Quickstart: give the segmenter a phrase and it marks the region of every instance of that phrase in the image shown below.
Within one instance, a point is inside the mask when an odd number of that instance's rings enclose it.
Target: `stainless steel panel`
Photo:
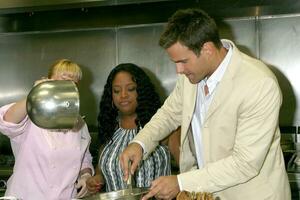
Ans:
[[[300,91],[299,70],[300,58],[299,54],[300,48],[300,25],[299,23],[300,17],[296,15],[288,16],[267,17],[259,20],[260,24],[260,38],[261,59],[269,65],[275,73],[278,79],[283,95],[283,103],[280,114],[280,125],[300,125]]]
[[[176,72],[175,63],[171,62],[164,49],[158,45],[158,41],[163,28],[162,24],[152,25],[143,25],[136,27],[126,27],[118,29],[117,34],[118,48],[117,46],[118,54],[118,63],[127,62],[132,62],[144,68],[153,81],[159,93],[163,99],[171,92],[175,84],[177,75],[176,76]]]
[[[175,65],[169,58],[164,49],[158,46],[158,40],[165,24],[154,24],[152,25],[145,25],[124,27],[117,30],[117,38],[118,62],[133,62],[145,68],[157,87],[159,92],[163,99],[168,95],[169,95],[175,85],[176,77],[177,77]],[[247,18],[229,19],[220,23],[220,33],[222,37],[229,39],[233,39],[238,45],[240,47],[248,53],[255,56],[256,50],[255,19],[253,18]]]
[[[15,13],[32,12],[60,10],[81,8],[84,9],[93,7],[116,6],[138,4],[138,5],[142,4],[172,2],[183,2],[188,3],[188,2],[192,3],[197,0],[53,0],[49,1],[45,0],[36,1],[12,0],[7,1],[0,1],[0,14],[8,14]]]
[[[146,69],[156,86],[163,99],[171,92],[175,84],[176,78],[175,66],[169,59],[165,51],[157,43],[165,23],[158,24],[142,24],[137,26],[115,27],[103,29],[92,29],[61,31],[6,34],[0,34],[0,58],[2,67],[0,69],[0,105],[10,102],[15,101],[25,96],[32,86],[34,80],[46,74],[49,65],[55,60],[63,57],[72,59],[82,65],[85,74],[80,86],[82,105],[82,114],[86,115],[88,124],[95,126],[98,109],[98,104],[108,73],[117,63],[126,62],[133,62]],[[220,31],[223,38],[231,39],[245,52],[255,57],[259,57],[272,67],[277,76],[284,95],[284,100],[280,115],[280,124],[286,126],[300,124],[300,115],[298,105],[300,101],[299,96],[299,83],[297,79],[297,65],[299,58],[297,54],[299,39],[299,24],[297,23],[299,16],[294,15],[289,17],[283,16],[264,18],[255,17],[226,19],[220,22]]]
[[[133,5],[143,5],[147,6],[156,4],[168,4],[169,6],[174,8],[174,6],[179,8],[178,4],[180,4],[184,7],[200,7],[215,15],[224,17],[233,16],[251,16],[255,15],[257,16],[273,14],[295,13],[300,11],[300,2],[293,0],[272,0],[253,0],[249,1],[241,0],[232,0],[228,1],[220,0],[181,0],[53,0],[49,1],[45,0],[39,1],[14,0],[4,1],[0,1],[0,14],[30,12],[54,10],[58,10],[80,8],[87,9],[85,8],[95,7]],[[154,10],[151,11],[156,15],[159,13]]]
[[[110,5],[128,4],[137,3],[143,3],[156,2],[173,1],[177,1],[175,0],[53,0],[49,1],[45,0],[35,1],[14,0],[10,0],[8,1],[1,1],[0,4],[0,9],[9,8],[21,8],[30,7],[28,8],[43,6],[53,6],[74,5],[89,5],[90,3],[94,3],[92,4],[93,6]],[[181,0],[176,0],[179,1]]]
[[[257,44],[256,25],[256,21],[254,17],[248,17],[246,18],[238,18],[224,19],[223,21],[218,23],[219,28],[220,32],[220,37],[223,38],[231,40],[237,45],[239,49],[245,53],[254,57],[258,57]]]
[[[96,124],[96,119],[98,107],[98,100],[108,73],[115,64],[116,53],[115,46],[115,29],[104,29],[106,30],[73,32],[58,32],[38,34],[0,35],[0,57],[1,63],[0,72],[0,105],[15,101],[25,97],[33,85],[33,82],[43,76],[47,76],[49,66],[56,60],[62,58],[67,58],[76,62],[82,66],[83,74],[83,79],[79,85],[81,104],[81,114],[86,116],[86,121],[90,124]]]
[[[211,16],[223,19],[230,17],[257,16],[274,14],[299,13],[300,9],[300,3],[293,0],[287,0],[283,3],[280,1],[263,1],[258,0],[252,1],[246,1],[238,0],[234,1],[214,0],[215,1],[207,0],[200,1],[196,0],[85,0],[71,0],[35,1],[29,1],[15,0],[13,1],[0,1],[0,33],[15,32],[47,31],[58,30],[69,30],[95,28],[111,27],[127,25],[132,25],[160,23],[165,23],[167,20],[177,9],[191,7],[199,7],[207,11]]]
[[[175,64],[170,61],[164,49],[158,46],[158,40],[165,24],[155,24],[151,25],[144,25],[120,28],[117,32],[118,50],[118,62],[133,62],[147,69],[150,73],[150,75],[155,82],[156,86],[164,99],[170,93],[175,85],[176,77],[177,77],[176,72]],[[241,49],[250,54],[256,57],[256,34],[255,19],[253,18],[244,18],[230,19],[220,22],[220,33],[222,38],[233,39]]]

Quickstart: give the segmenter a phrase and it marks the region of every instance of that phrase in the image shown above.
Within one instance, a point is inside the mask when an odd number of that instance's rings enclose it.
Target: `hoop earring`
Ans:
[[[112,109],[116,109],[115,105],[114,104],[112,100]]]

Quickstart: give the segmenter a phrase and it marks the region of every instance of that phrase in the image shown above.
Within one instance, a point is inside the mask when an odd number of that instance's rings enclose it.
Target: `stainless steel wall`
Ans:
[[[283,95],[283,104],[281,109],[280,118],[281,124],[288,124],[300,125],[300,83],[299,79],[300,65],[300,58],[299,54],[300,48],[300,22],[299,24],[300,16],[298,15],[286,15],[282,16],[263,17],[259,20],[260,34],[260,58],[264,61],[273,69],[279,81]]]
[[[109,72],[116,64],[124,62],[133,62],[144,68],[154,81],[163,99],[171,92],[176,80],[175,67],[166,54],[157,44],[159,36],[164,26],[164,22],[156,24],[143,24],[131,26],[119,26],[107,28],[70,30],[6,33],[0,34],[0,106],[25,97],[35,80],[47,74],[47,69],[54,60],[61,58],[68,58],[77,62],[82,66],[85,75],[80,85],[81,101],[81,113],[86,116],[87,123],[91,126],[95,126],[98,109],[98,104],[106,78]],[[260,58],[270,66],[278,78],[284,95],[284,101],[280,118],[280,124],[285,126],[290,125],[300,125],[299,95],[300,91],[300,86],[297,80],[299,58],[298,53],[300,49],[300,31],[299,17],[296,13],[288,16],[282,15],[275,16],[226,18],[219,22],[222,37],[234,40],[241,49],[252,56]]]

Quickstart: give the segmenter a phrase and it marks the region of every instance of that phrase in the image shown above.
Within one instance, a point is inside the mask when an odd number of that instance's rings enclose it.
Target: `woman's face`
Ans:
[[[112,83],[112,96],[113,102],[116,107],[119,111],[121,115],[134,115],[137,107],[137,97],[138,95],[136,90],[137,86],[135,82],[132,80],[132,76],[127,72],[121,72],[117,73]]]

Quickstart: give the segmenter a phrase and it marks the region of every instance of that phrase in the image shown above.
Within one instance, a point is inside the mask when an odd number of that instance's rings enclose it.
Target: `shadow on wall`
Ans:
[[[296,106],[296,98],[292,87],[290,82],[281,71],[277,67],[273,66],[267,64],[268,66],[275,75],[276,76],[280,86],[282,92],[283,98],[282,107],[281,105],[279,120],[279,125],[282,126],[293,126],[295,118]],[[231,26],[227,22],[222,19],[217,19],[216,22],[219,28],[221,37],[224,38],[232,40],[234,43],[236,37],[233,32]],[[241,52],[242,52],[252,57],[257,58],[257,55],[255,55],[255,49],[248,48],[247,46],[239,45],[235,43]],[[244,39],[245,41],[243,42],[250,42]],[[252,46],[252,48],[255,48],[255,46]],[[254,39],[256,38],[251,38]]]
[[[83,76],[78,87],[80,95],[80,112],[82,116],[85,116],[85,120],[88,125],[91,126],[95,126],[97,117],[97,105],[96,98],[92,91],[91,86],[93,82],[93,75],[88,67],[84,66],[85,65],[80,65],[83,73]]]
[[[93,74],[92,73],[88,67],[83,65],[80,65],[80,66],[82,70],[83,76],[78,87],[80,95],[80,114],[86,118],[84,119],[88,126],[89,131],[91,136],[91,142],[89,150],[93,158],[92,162],[94,166],[96,166],[98,161],[98,157],[99,143],[98,137],[97,128],[96,124],[98,112],[97,113],[98,107],[98,103],[94,94],[92,91],[91,86],[94,80]]]
[[[290,82],[287,78],[279,69],[274,66],[270,65],[267,66],[272,70],[272,71],[275,75],[279,83],[281,91],[282,91],[283,100],[282,105],[280,111],[279,122],[280,126],[292,126],[294,123],[296,106],[296,98],[294,92],[294,91]]]
[[[154,85],[155,86],[155,90],[156,90],[160,97],[161,102],[163,103],[167,97],[168,95],[166,89],[162,86],[161,82],[154,73],[150,70],[144,67],[142,67],[142,68],[149,77],[151,81]]]
[[[256,58],[257,56],[253,53],[254,49],[253,48],[251,52],[251,48],[248,47],[243,45],[239,45],[237,39],[240,39],[242,43],[243,42],[244,42],[249,45],[253,43],[254,42],[250,40],[254,38],[248,37],[247,39],[238,37],[238,35],[235,35],[234,31],[232,29],[232,25],[222,19],[216,19],[217,26],[219,27],[220,38],[223,39],[227,39],[233,41],[240,51],[252,57]]]
[[[234,41],[235,36],[234,35],[233,30],[232,32],[232,27],[223,19],[216,18],[215,21],[217,25],[219,31],[220,37],[220,39],[228,39]]]

